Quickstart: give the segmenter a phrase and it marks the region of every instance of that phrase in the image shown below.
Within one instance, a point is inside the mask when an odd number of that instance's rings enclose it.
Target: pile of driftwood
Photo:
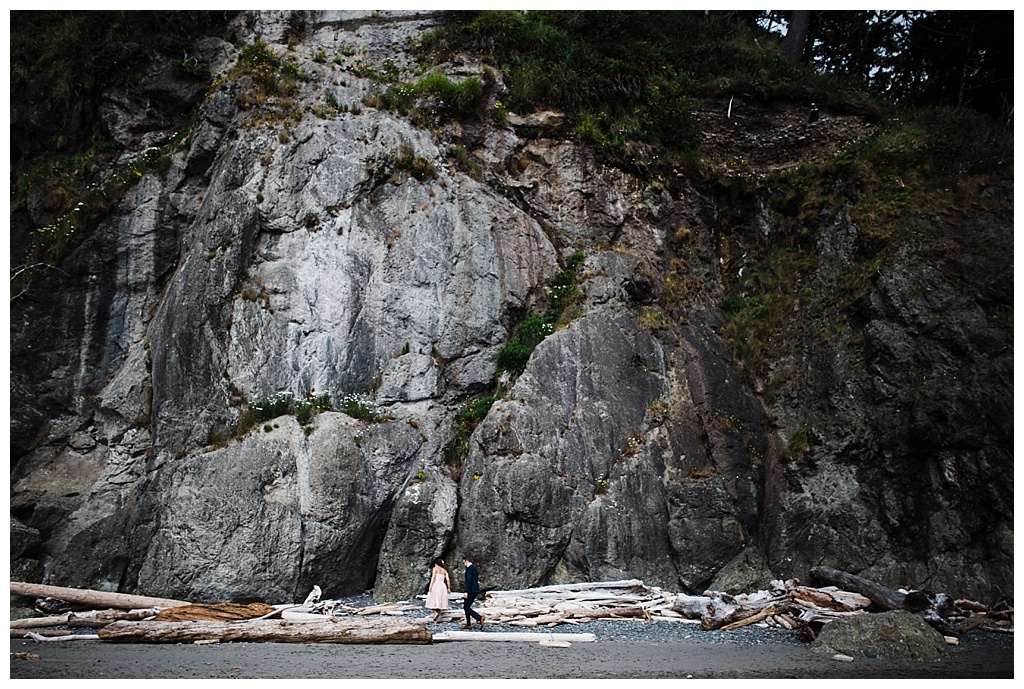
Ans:
[[[664,592],[659,588],[645,586],[639,579],[621,581],[577,583],[518,590],[488,591],[480,605],[474,608],[492,624],[506,624],[516,627],[550,627],[561,624],[578,624],[596,620],[651,620],[658,616],[678,618],[678,614],[671,610],[677,594]]]
[[[11,637],[28,637],[39,641],[93,639],[125,643],[186,643],[201,644],[237,641],[291,643],[413,644],[431,644],[434,638],[422,621],[390,617],[373,618],[368,615],[332,616],[301,612],[308,605],[222,604],[206,605],[174,600],[11,582],[11,594],[64,601],[77,607],[88,606],[107,607],[101,610],[69,611],[60,615],[11,621]],[[98,627],[96,635],[73,634],[64,630],[43,634],[41,627]]]
[[[811,570],[812,577],[825,586],[814,588],[800,585],[799,580],[773,581],[769,590],[734,596],[719,592],[706,592],[701,596],[678,595],[673,609],[691,619],[698,619],[705,630],[731,630],[755,623],[800,630],[803,640],[813,640],[824,624],[841,617],[894,610],[907,610],[915,613],[945,635],[958,635],[979,627],[992,631],[1013,632],[1013,610],[1003,602],[995,606],[987,606],[976,602],[923,591],[903,591],[893,590],[861,577],[826,567],[818,567]]]
[[[820,588],[801,585],[798,580],[772,581],[768,590],[736,595],[710,591],[698,596],[670,593],[636,580],[568,584],[518,590],[488,591],[475,607],[490,627],[487,634],[448,632],[432,635],[426,624],[433,616],[418,602],[405,601],[357,607],[342,601],[322,600],[320,588],[315,586],[302,604],[270,605],[260,603],[201,605],[183,601],[11,582],[11,594],[37,598],[37,608],[77,607],[56,615],[11,621],[11,636],[48,640],[94,638],[116,642],[169,643],[212,643],[226,641],[255,641],[309,643],[403,643],[422,644],[468,638],[506,641],[535,640],[539,637],[523,632],[497,632],[494,624],[515,628],[548,628],[600,620],[660,621],[699,624],[703,630],[731,630],[754,624],[800,631],[801,639],[812,640],[824,624],[841,617],[900,609],[913,611],[946,635],[960,635],[975,628],[1012,633],[1013,609],[1004,603],[994,606],[921,591],[896,591],[856,576],[822,566],[811,571]],[[546,634],[540,642],[552,644],[594,640],[592,635]],[[448,619],[461,619],[461,593],[452,593]],[[83,635],[52,627],[90,627],[98,629],[97,635]]]

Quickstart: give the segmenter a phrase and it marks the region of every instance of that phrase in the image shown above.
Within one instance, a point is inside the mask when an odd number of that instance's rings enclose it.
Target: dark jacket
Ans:
[[[481,590],[479,585],[478,570],[471,562],[466,569],[465,576],[465,591],[468,593],[479,593]]]

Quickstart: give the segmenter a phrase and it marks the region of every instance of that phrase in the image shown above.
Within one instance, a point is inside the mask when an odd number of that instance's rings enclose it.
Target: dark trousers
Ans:
[[[479,592],[469,592],[466,596],[464,604],[464,609],[466,617],[466,624],[471,625],[473,619],[480,621],[481,617],[471,606],[475,599],[479,594]]]

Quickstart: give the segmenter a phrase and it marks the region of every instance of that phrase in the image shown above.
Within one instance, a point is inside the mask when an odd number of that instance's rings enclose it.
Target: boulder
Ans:
[[[881,613],[870,613],[842,618],[826,624],[811,645],[815,651],[889,660],[913,660],[931,662],[941,659],[948,647],[943,636],[915,614],[901,610]]]

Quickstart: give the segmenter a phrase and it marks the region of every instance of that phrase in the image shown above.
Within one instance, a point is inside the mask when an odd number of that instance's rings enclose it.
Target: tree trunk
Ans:
[[[20,582],[10,582],[10,594],[34,598],[52,597],[71,603],[90,605],[100,608],[134,609],[143,608],[168,608],[192,604],[190,602],[118,593],[61,587]]]
[[[812,577],[828,585],[833,585],[843,590],[858,593],[868,598],[878,608],[883,611],[904,609],[906,595],[899,592],[858,576],[823,566],[812,568],[810,572]]]
[[[112,623],[99,631],[99,638],[104,641],[131,643],[263,642],[282,643],[397,644],[432,644],[432,635],[423,621],[392,618],[370,619],[356,617],[348,618],[327,617],[322,621],[251,620],[231,622],[218,622],[200,621],[192,622],[120,621]]]
[[[802,61],[810,24],[810,10],[794,10],[791,14],[786,35],[780,45],[780,53],[784,58],[796,62]]]

